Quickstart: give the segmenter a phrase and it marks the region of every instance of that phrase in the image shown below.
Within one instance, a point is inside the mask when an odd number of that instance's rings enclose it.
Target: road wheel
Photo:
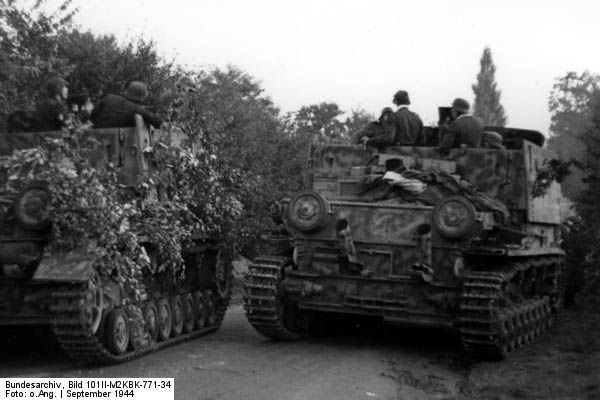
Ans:
[[[196,329],[202,329],[206,324],[206,318],[207,314],[206,309],[206,303],[204,295],[201,291],[197,291],[193,294],[195,317],[195,323]]]
[[[194,303],[192,295],[189,293],[181,296],[182,301],[183,305],[183,331],[188,334],[194,330],[196,318],[195,317]]]
[[[172,337],[177,337],[182,333],[184,324],[184,313],[183,304],[181,296],[177,295],[171,298],[172,320],[173,326],[171,334]]]
[[[107,316],[105,336],[106,347],[110,350],[109,351],[116,355],[121,355],[126,352],[129,344],[130,336],[130,326],[126,315],[122,309],[118,308],[112,310]]]
[[[166,341],[170,337],[172,329],[173,323],[173,318],[171,306],[170,302],[166,299],[160,299],[157,304],[158,310],[159,321],[158,326],[158,336],[161,341]]]
[[[212,290],[205,290],[204,295],[206,307],[206,321],[205,326],[213,326],[216,322],[217,316],[217,312],[216,297]]]
[[[89,331],[90,333],[94,334],[98,331],[101,322],[104,305],[104,298],[101,279],[98,273],[94,272],[90,279],[88,280],[86,289],[83,300],[80,304],[81,321]]]
[[[154,301],[148,301],[145,305],[143,312],[146,332],[148,333],[152,342],[156,342],[158,338],[159,332],[159,320],[158,309]]]

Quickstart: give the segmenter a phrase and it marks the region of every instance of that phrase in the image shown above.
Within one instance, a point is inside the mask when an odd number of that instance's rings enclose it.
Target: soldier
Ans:
[[[485,148],[496,149],[505,149],[505,146],[503,144],[503,139],[502,135],[496,132],[491,131],[483,132],[481,143],[481,147]]]
[[[6,132],[30,132],[35,130],[36,120],[36,116],[34,111],[26,110],[16,110],[8,115],[6,125]]]
[[[66,81],[58,77],[48,79],[44,86],[46,92],[47,98],[40,102],[37,106],[35,112],[35,131],[55,131],[60,130],[65,126],[66,106],[66,100],[68,96],[68,86]]]
[[[442,134],[439,147],[441,153],[448,153],[450,148],[463,147],[480,147],[483,134],[483,128],[481,122],[476,118],[469,114],[470,104],[465,100],[457,97],[452,104],[452,121],[447,120],[440,128]]]
[[[367,124],[363,129],[359,131],[353,136],[352,141],[353,144],[366,144],[377,147],[379,139],[385,142],[391,141],[388,136],[392,134],[391,127],[393,116],[393,110],[389,107],[385,107],[382,111],[378,120]]]
[[[409,110],[408,107],[411,103],[407,92],[403,90],[398,90],[393,97],[393,103],[398,106],[398,108],[394,115],[393,134],[393,144],[403,146],[412,146],[418,144],[421,139],[422,141],[423,129],[423,123],[419,115]]]
[[[162,120],[159,116],[149,111],[139,104],[147,97],[147,89],[145,84],[140,81],[131,81],[127,85],[123,96],[109,94],[104,97],[92,112],[90,118],[96,128],[135,127],[135,114],[141,115],[147,123],[157,128],[161,126]]]

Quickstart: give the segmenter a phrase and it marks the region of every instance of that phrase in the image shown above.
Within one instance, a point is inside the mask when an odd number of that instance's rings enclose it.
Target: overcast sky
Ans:
[[[570,70],[600,72],[600,0],[543,1],[453,1],[397,0],[393,1],[233,0],[74,0],[80,9],[75,22],[97,33],[113,33],[123,41],[141,34],[156,41],[161,54],[189,66],[214,66],[237,65],[261,81],[266,92],[283,111],[293,111],[304,105],[326,101],[337,102],[343,110],[360,107],[377,115],[383,106],[389,106],[394,92],[399,89],[409,90],[413,108],[428,123],[437,120],[437,106],[449,104],[455,96],[473,100],[471,85],[475,80],[483,47],[490,46],[497,70],[496,77],[510,125],[546,131],[549,125],[548,97],[555,78]]]

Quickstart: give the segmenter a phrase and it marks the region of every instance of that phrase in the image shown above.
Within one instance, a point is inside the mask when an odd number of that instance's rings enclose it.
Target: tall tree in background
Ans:
[[[507,122],[507,118],[502,104],[500,103],[501,91],[497,89],[497,84],[495,81],[495,74],[496,68],[493,62],[490,48],[486,47],[483,52],[480,62],[480,70],[477,76],[477,83],[471,86],[475,95],[474,106],[474,116],[478,117],[485,125],[501,126],[505,126]]]
[[[590,124],[592,123],[593,111],[592,103],[596,93],[600,90],[600,76],[586,71],[582,73],[570,72],[561,77],[556,79],[549,101],[549,109],[551,114],[550,137],[547,147],[557,153],[562,160],[569,161],[585,162],[587,155],[586,148],[588,144],[584,138],[589,136]],[[572,167],[570,175],[562,182],[563,193],[572,199],[576,198],[585,185],[583,181],[584,172],[580,168]]]

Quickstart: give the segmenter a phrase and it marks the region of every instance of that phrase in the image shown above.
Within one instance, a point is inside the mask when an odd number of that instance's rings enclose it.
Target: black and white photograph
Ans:
[[[0,0],[0,399],[265,400],[598,400],[600,393],[600,2],[589,0],[558,1],[396,0]]]

